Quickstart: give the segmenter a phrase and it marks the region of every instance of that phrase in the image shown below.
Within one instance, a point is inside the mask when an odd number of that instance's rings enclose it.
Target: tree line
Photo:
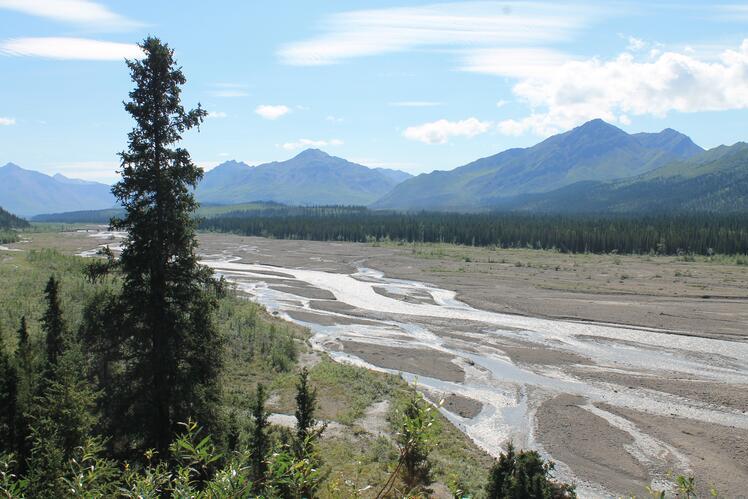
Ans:
[[[574,253],[678,254],[725,254],[732,255],[748,253],[748,217],[736,215],[695,214],[638,216],[594,215],[556,215],[505,213],[464,214],[460,213],[384,213],[358,209],[309,207],[305,209],[297,208],[292,211],[275,210],[271,213],[236,212],[202,220],[199,227],[205,230],[235,233],[250,236],[328,241],[367,242],[378,241],[440,243],[508,248],[532,248]]]

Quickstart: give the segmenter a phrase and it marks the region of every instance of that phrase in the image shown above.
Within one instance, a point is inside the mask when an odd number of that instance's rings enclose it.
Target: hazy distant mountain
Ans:
[[[584,124],[568,132],[553,136],[532,147],[521,149],[511,149],[449,171],[438,171],[417,176],[404,182],[373,204],[373,208],[415,210],[475,210],[494,205],[523,194],[547,192],[582,181],[605,181],[636,176],[678,159],[685,159],[704,151],[686,136],[672,129],[666,129],[659,133],[644,133],[630,134],[599,119]]]
[[[115,205],[115,201],[110,191],[110,186],[100,183],[71,179],[58,174],[52,177],[39,172],[24,169],[12,163],[0,167],[0,205],[11,212],[24,216],[31,216],[42,213],[71,211],[85,209],[98,209],[111,207]]]
[[[309,149],[286,161],[269,163],[252,167],[240,162],[228,161],[207,172],[196,190],[197,199],[201,202],[227,204],[255,201],[273,201],[293,205],[333,204],[362,205],[369,204],[384,195],[405,178],[411,177],[407,173],[394,170],[373,169],[332,156],[316,149]]]
[[[82,180],[83,179],[76,179],[67,177],[58,173],[51,177],[57,181],[62,183],[74,185],[96,185],[97,182]]]
[[[398,184],[413,177],[410,173],[395,169],[381,168],[373,168],[373,170],[382,174]]]
[[[633,178],[604,183],[598,182],[584,182],[571,185],[558,190],[538,195],[529,195],[506,201],[503,208],[548,212],[596,212],[641,213],[698,211],[705,212],[748,212],[748,144],[740,142],[732,146],[721,146],[704,152],[685,160],[675,161],[649,172]]]

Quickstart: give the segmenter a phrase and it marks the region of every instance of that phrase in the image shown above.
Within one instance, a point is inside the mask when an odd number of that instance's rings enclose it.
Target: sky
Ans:
[[[598,117],[631,132],[678,129],[706,148],[748,139],[748,3],[668,1],[624,2],[547,2],[293,1],[41,0],[0,0],[0,165],[11,161],[25,168],[110,183],[117,180],[118,159],[133,123],[122,104],[132,86],[124,59],[141,57],[137,43],[152,34],[170,45],[187,78],[182,101],[187,108],[200,104],[211,113],[199,130],[188,131],[183,139],[195,162],[207,170],[230,158],[252,165],[289,158],[310,146],[367,166],[397,168],[414,174],[453,168],[512,147],[524,147]]]

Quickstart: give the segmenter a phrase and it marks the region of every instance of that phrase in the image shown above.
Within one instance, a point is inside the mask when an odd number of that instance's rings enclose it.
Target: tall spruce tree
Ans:
[[[16,431],[14,449],[21,470],[25,470],[26,462],[30,452],[30,442],[27,437],[30,432],[29,423],[27,415],[32,405],[36,381],[36,374],[34,368],[34,351],[30,341],[26,317],[22,316],[17,334],[17,345],[15,353],[15,362],[18,379],[18,387],[16,405]]]
[[[30,342],[26,316],[22,316],[17,334],[16,363],[20,376],[25,377],[27,382],[31,384],[31,380],[33,373],[33,351]]]
[[[298,458],[304,458],[309,452],[309,446],[313,445],[313,440],[321,434],[326,425],[321,428],[317,429],[317,421],[315,417],[317,393],[316,388],[310,388],[308,381],[309,371],[305,366],[299,374],[299,379],[297,385],[295,419],[296,417],[296,438],[294,444],[294,451]]]
[[[268,414],[265,408],[267,397],[264,386],[258,383],[252,408],[253,426],[250,441],[252,478],[256,483],[261,484],[264,480],[267,473],[268,466],[266,461],[269,448],[269,441],[267,433],[267,428],[269,425]]]
[[[156,38],[150,36],[140,45],[144,53],[144,59],[126,61],[135,85],[124,107],[135,119],[135,126],[128,136],[128,149],[120,154],[122,180],[111,189],[125,210],[125,217],[111,221],[113,228],[127,231],[128,235],[120,259],[123,282],[121,301],[123,322],[118,329],[122,336],[119,340],[126,386],[123,398],[130,407],[123,408],[127,417],[115,425],[130,431],[143,447],[152,447],[163,457],[167,455],[172,436],[178,431],[177,423],[192,417],[215,435],[219,392],[218,379],[222,365],[222,345],[213,317],[217,303],[216,296],[217,286],[208,269],[199,265],[195,251],[197,245],[193,215],[197,205],[191,192],[204,172],[193,163],[187,150],[177,146],[184,132],[199,125],[207,114],[201,107],[188,111],[181,105],[181,87],[187,80],[173,58],[173,50]]]
[[[45,288],[45,294],[47,302],[47,307],[42,318],[42,329],[45,335],[46,353],[46,367],[48,370],[54,367],[57,363],[64,349],[65,325],[62,314],[59,297],[59,282],[51,275]]]
[[[2,336],[0,333],[0,451],[9,451],[15,447],[16,439],[16,422],[17,410],[16,412],[18,389],[18,378],[15,365],[11,360],[10,356],[5,350],[2,340]]]

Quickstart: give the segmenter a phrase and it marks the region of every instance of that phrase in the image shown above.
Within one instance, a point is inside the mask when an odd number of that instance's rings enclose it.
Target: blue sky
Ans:
[[[0,0],[0,165],[10,160],[27,168],[81,178],[111,182],[116,179],[117,152],[123,150],[132,122],[121,106],[131,85],[123,57],[138,57],[136,43],[151,33],[172,45],[188,79],[183,96],[186,106],[199,102],[212,113],[199,132],[189,132],[184,141],[197,163],[208,168],[231,158],[252,164],[289,158],[309,146],[367,165],[399,168],[413,173],[452,168],[511,147],[523,147],[598,116],[628,131],[658,131],[669,126],[688,134],[704,148],[748,139],[748,4],[701,2],[470,2],[216,1]]]

